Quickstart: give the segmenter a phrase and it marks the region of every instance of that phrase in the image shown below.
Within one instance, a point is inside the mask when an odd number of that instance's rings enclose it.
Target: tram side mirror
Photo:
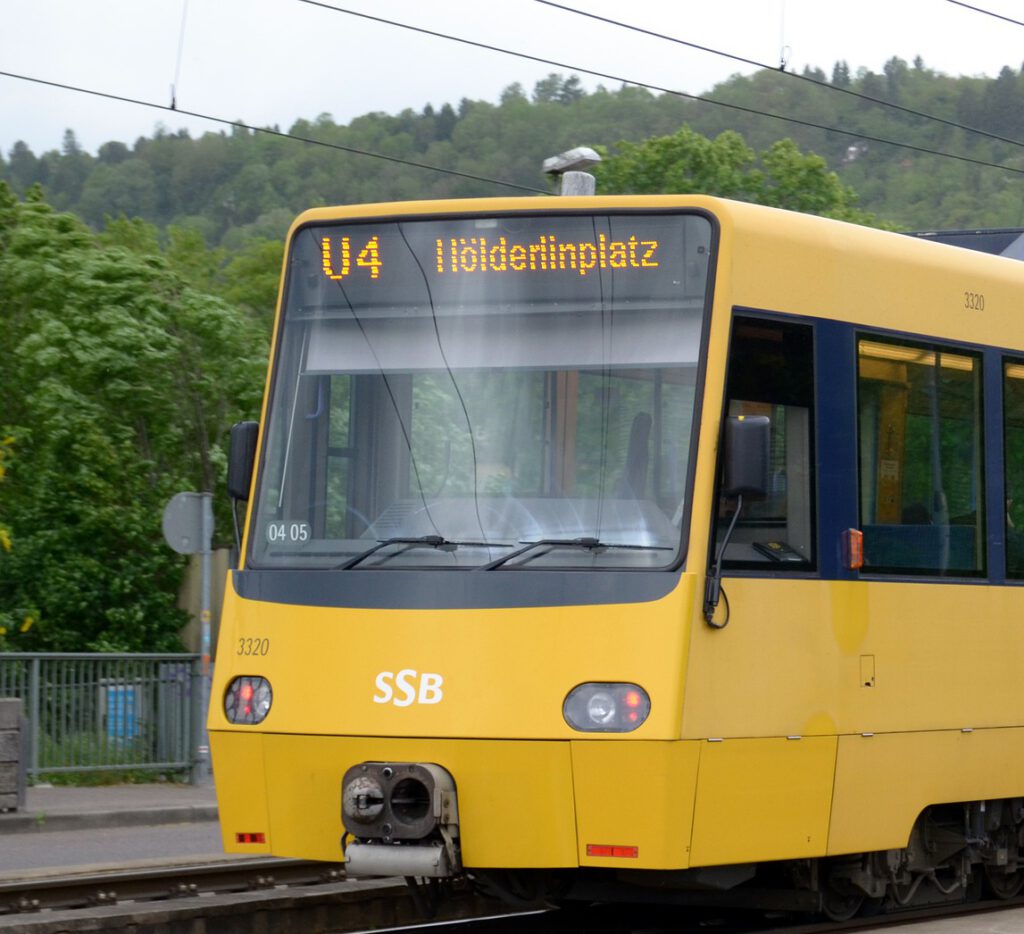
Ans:
[[[255,421],[242,421],[233,425],[230,431],[227,482],[228,491],[233,500],[244,501],[248,500],[254,466],[255,455],[259,429],[259,423]]]
[[[769,455],[770,445],[770,419],[766,416],[729,416],[726,421],[725,429],[722,494],[731,498],[739,496],[754,498],[763,497],[768,494],[770,485]]]

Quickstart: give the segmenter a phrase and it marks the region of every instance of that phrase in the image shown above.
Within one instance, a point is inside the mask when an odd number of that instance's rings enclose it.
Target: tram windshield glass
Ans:
[[[249,550],[252,567],[339,568],[666,568],[678,561],[685,516],[701,337],[709,291],[711,225],[704,216],[680,214],[571,215],[428,219],[306,226],[293,237]]]

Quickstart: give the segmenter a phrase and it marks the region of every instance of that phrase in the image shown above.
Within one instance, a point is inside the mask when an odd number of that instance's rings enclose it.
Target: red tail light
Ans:
[[[266,840],[265,834],[261,832],[253,833],[235,833],[236,844],[265,844]]]
[[[638,858],[638,847],[634,846],[614,845],[601,845],[587,844],[586,849],[587,856],[625,858]]]
[[[269,712],[272,703],[273,695],[270,683],[266,679],[256,676],[240,676],[231,682],[224,696],[224,712],[230,723],[255,725],[263,721]]]

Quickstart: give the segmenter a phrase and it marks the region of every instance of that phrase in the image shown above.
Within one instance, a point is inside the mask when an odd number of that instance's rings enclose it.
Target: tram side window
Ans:
[[[814,401],[813,334],[808,326],[750,317],[736,317],[729,357],[726,414],[730,416],[764,415],[770,419],[770,492],[760,500],[745,499],[723,559],[727,567],[766,570],[811,570],[815,565],[814,528],[813,423]],[[737,501],[722,496],[718,505],[715,552],[734,513]]]
[[[858,394],[860,509],[866,570],[918,575],[979,575],[985,572],[984,495],[981,417],[981,360],[976,354],[929,345],[895,342],[871,337],[858,340]]]
[[[1007,576],[1018,579],[1024,578],[1024,360],[1009,360],[1004,363],[1004,430],[1006,509],[1005,514],[1006,528]]]

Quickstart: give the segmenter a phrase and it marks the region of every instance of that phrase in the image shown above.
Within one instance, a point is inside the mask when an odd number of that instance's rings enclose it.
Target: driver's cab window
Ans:
[[[769,485],[764,497],[745,497],[723,557],[725,566],[766,570],[811,570],[815,565],[814,528],[813,426],[814,398],[813,333],[809,326],[749,317],[735,318],[727,370],[726,416],[765,416],[770,420]],[[719,494],[715,535],[715,554],[736,512],[738,499]]]

